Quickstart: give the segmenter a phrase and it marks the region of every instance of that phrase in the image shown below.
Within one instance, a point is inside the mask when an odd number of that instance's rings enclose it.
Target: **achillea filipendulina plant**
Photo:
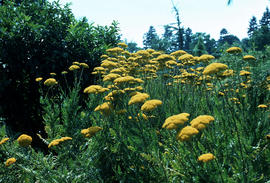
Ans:
[[[171,53],[170,55],[176,57],[176,58],[181,56],[182,55],[187,54],[187,52],[183,50],[178,50],[176,51]]]
[[[104,76],[103,81],[112,81],[116,79],[117,78],[121,77],[121,75],[119,74],[114,73],[110,73],[110,74]]]
[[[13,156],[12,158],[7,159],[5,163],[5,166],[8,167],[16,162],[16,160]]]
[[[101,113],[105,115],[109,115],[112,111],[113,107],[111,103],[110,102],[106,102],[102,104],[97,106],[94,110],[95,111],[100,111]]]
[[[123,48],[127,48],[128,46],[126,43],[122,42],[118,43],[117,45]]]
[[[89,68],[89,65],[85,63],[80,63],[80,66],[83,68]]]
[[[162,101],[161,100],[153,99],[154,100],[149,100],[144,103],[141,107],[142,112],[143,111],[147,111],[145,112],[151,111],[158,107],[158,106],[162,105]]]
[[[128,105],[130,105],[138,103],[143,103],[148,97],[149,99],[149,95],[146,93],[142,93],[138,92],[136,95],[132,96],[128,103]]]
[[[36,82],[40,82],[43,78],[41,77],[39,77],[35,79]]]
[[[180,131],[178,133],[176,137],[176,139],[182,141],[182,142],[185,141],[189,140],[191,137],[199,133],[199,131],[195,128],[191,126],[187,126],[185,127]]]
[[[56,73],[50,73],[51,76],[56,76]]]
[[[0,145],[4,144],[5,143],[10,139],[8,138],[4,138],[0,141]]]
[[[205,163],[210,161],[216,158],[215,157],[212,153],[205,153],[207,154],[203,154],[198,157],[198,161]]]
[[[242,57],[244,58],[243,59],[248,61],[255,60],[257,59],[253,56],[251,55],[246,55]]]
[[[208,75],[217,73],[223,70],[229,69],[227,68],[229,67],[225,64],[219,63],[212,63],[207,66],[205,68],[203,72],[204,75]]]
[[[98,132],[102,130],[102,128],[98,126],[93,126],[86,129],[82,129],[81,131],[81,134],[86,138],[91,138],[92,137]]]
[[[61,137],[63,138],[53,140],[53,141],[49,143],[48,148],[50,148],[54,146],[56,146],[68,140],[72,140],[72,138],[70,137]]]
[[[85,88],[83,92],[89,94],[94,93],[92,94],[105,93],[103,92],[110,90],[107,88],[103,88],[102,86],[98,85],[92,85],[90,86],[86,88]]]
[[[178,125],[182,125],[190,119],[187,118],[191,115],[187,113],[179,113],[181,114],[171,116],[167,118],[162,126],[162,128],[165,128],[170,130],[175,129],[176,129],[180,126]]]
[[[241,70],[239,75],[242,76],[247,76],[251,74],[251,72],[245,70]]]
[[[80,69],[79,65],[78,67],[79,63],[78,62],[78,65],[71,65],[69,68],[70,71],[72,71]]]
[[[48,78],[50,79],[45,80],[44,85],[49,86],[53,86],[59,83],[53,78]]]
[[[28,135],[24,134],[23,134],[19,136],[17,140],[20,146],[22,147],[26,147],[30,145],[31,145],[32,139],[32,137]]]
[[[205,54],[201,55],[198,59],[199,62],[208,62],[214,59],[215,59],[215,57],[211,55]]]
[[[228,49],[225,51],[228,53],[234,54],[237,53],[241,53],[242,51],[243,50],[239,47],[232,47]]]
[[[206,128],[206,127],[209,123],[214,121],[215,120],[214,117],[213,117],[209,115],[201,115],[195,118],[190,122],[191,126],[199,130],[201,130],[205,128]]]
[[[264,104],[260,104],[259,106],[258,104],[258,108],[267,108],[268,106]]]

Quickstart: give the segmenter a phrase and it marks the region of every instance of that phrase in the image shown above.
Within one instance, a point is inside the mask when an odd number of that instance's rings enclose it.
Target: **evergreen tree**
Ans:
[[[249,24],[248,32],[247,32],[249,37],[251,37],[253,35],[254,31],[256,31],[258,29],[257,20],[255,16],[253,16],[250,21]]]
[[[144,38],[143,43],[145,49],[147,49],[155,47],[154,45],[158,43],[159,38],[154,27],[152,25],[151,27],[150,25],[149,30],[148,32],[144,34]]]
[[[172,0],[173,8],[174,12],[175,10],[176,22],[176,27],[175,25],[174,29],[176,32],[175,41],[173,45],[174,46],[174,50],[178,50],[183,49],[184,45],[184,30],[181,26],[180,15],[179,16],[179,11],[174,4]]]
[[[266,26],[268,26],[269,29],[270,25],[270,13],[268,7],[267,7],[265,12],[264,12],[261,20],[260,21],[260,25],[261,27]]]
[[[200,56],[207,53],[206,50],[202,36],[199,36],[198,41],[193,50],[193,54],[196,56]]]
[[[188,28],[185,30],[184,39],[185,37],[184,42],[184,51],[185,49],[188,53],[190,51],[190,47],[192,40],[192,30],[189,28]]]

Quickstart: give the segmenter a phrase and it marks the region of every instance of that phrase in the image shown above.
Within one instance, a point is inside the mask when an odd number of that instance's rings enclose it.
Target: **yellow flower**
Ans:
[[[51,148],[52,146],[56,146],[63,142],[68,140],[72,140],[72,138],[70,137],[61,137],[63,138],[53,140],[49,143],[48,148]]]
[[[102,86],[98,85],[92,85],[90,86],[86,88],[85,88],[83,92],[88,94],[92,93],[96,94],[101,93],[105,93],[103,92],[110,90],[107,88],[103,88]]]
[[[102,128],[98,126],[92,126],[94,127],[90,127],[86,129],[82,129],[81,132],[81,133],[85,138],[89,138],[93,137],[96,133],[102,130]]]
[[[141,110],[144,111],[151,111],[157,107],[158,106],[162,105],[162,101],[154,99],[153,100],[149,100],[144,103],[141,107]]]
[[[198,59],[198,61],[203,62],[207,62],[213,59],[215,59],[215,57],[211,55],[205,54],[201,55]]]
[[[102,104],[97,106],[94,110],[95,111],[99,111],[103,114],[107,115],[111,113],[112,109],[112,104],[110,102],[106,102]]]
[[[76,61],[71,64],[75,65],[80,65],[80,63]]]
[[[88,64],[84,63],[80,63],[80,66],[84,68],[89,68]]]
[[[12,158],[7,159],[5,163],[6,168],[7,167],[15,163],[16,161],[16,159],[12,157]]]
[[[10,139],[8,138],[4,138],[0,141],[0,145],[4,144],[5,143]]]
[[[111,54],[118,54],[124,51],[122,48],[116,47],[115,48],[111,48],[106,50],[106,52],[107,52]]]
[[[187,126],[185,127],[179,132],[178,133],[176,139],[181,141],[185,141],[189,140],[192,136],[197,134],[200,132],[195,128],[194,128],[191,126]]]
[[[104,75],[103,81],[111,81],[116,79],[117,78],[122,77],[118,74],[114,73],[111,73],[109,74],[105,76]]]
[[[64,74],[62,75],[69,73],[66,71],[62,71],[61,74]]]
[[[268,134],[264,137],[269,140],[270,138],[270,134]]]
[[[211,122],[215,120],[214,117],[213,117],[209,115],[201,115],[197,117],[190,122],[191,126],[199,130],[201,130],[207,127],[205,126],[207,125]]]
[[[56,73],[50,73],[51,76],[56,76]]]
[[[179,56],[183,55],[188,53],[183,50],[179,50],[177,51],[176,51],[170,54],[172,56],[177,57],[181,57]]]
[[[79,69],[81,68],[77,65],[71,65],[69,68],[70,71],[73,71]]]
[[[243,70],[241,70],[239,75],[242,76],[247,76],[251,74],[251,72]]]
[[[258,104],[258,108],[267,108],[268,106],[264,104],[260,104],[259,106]]]
[[[215,157],[212,153],[208,153],[206,154],[202,154],[202,155],[198,157],[198,161],[204,162],[205,163],[214,159],[215,159]]]
[[[226,95],[222,92],[217,93],[221,96],[222,96]]]
[[[256,58],[254,56],[250,55],[246,55],[242,58],[245,60],[249,60],[247,61],[252,60],[256,60]]]
[[[148,97],[149,99],[149,95],[147,93],[143,93],[137,92],[137,94],[131,97],[131,98],[128,103],[128,105],[130,105],[138,103],[143,103]]]
[[[119,43],[117,45],[123,48],[127,48],[129,46],[123,42]]]
[[[34,80],[37,82],[38,82],[42,80],[44,78],[41,77],[39,77]]]
[[[183,125],[183,124],[190,119],[187,118],[191,115],[187,113],[179,113],[181,114],[171,116],[167,118],[162,126],[162,128],[171,129],[169,130],[173,129],[177,129],[179,125]]]
[[[232,47],[228,49],[227,48],[226,52],[234,54],[232,53],[241,53],[242,51],[242,49],[238,47]]]
[[[51,78],[47,79],[44,83],[44,85],[48,86],[52,86],[58,84],[58,83],[54,78]]]
[[[135,80],[135,78],[131,76],[127,76],[123,77],[120,77],[114,80],[113,82],[117,84],[124,83],[134,82]]]
[[[206,67],[205,68],[203,72],[204,75],[214,74],[219,72],[220,71],[227,69],[228,69],[228,66],[226,64],[218,63],[212,63],[210,64]]]
[[[32,141],[32,137],[25,134],[22,134],[17,140],[20,146],[25,147],[29,146],[30,145]]]

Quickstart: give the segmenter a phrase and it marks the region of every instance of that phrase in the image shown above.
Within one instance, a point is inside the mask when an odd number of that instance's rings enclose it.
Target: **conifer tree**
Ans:
[[[247,32],[249,37],[251,37],[253,35],[254,31],[256,31],[258,29],[257,20],[255,16],[253,16],[250,21],[249,24],[248,32]]]

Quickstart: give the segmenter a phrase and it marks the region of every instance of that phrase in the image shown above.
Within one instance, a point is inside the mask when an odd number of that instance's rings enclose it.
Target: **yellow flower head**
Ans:
[[[80,66],[84,68],[89,68],[89,65],[85,63],[80,63]]]
[[[41,77],[39,77],[35,79],[36,82],[40,82],[43,78]]]
[[[259,106],[258,104],[258,108],[267,108],[268,106],[264,104],[260,104]]]
[[[103,92],[110,90],[107,88],[103,88],[102,86],[98,85],[92,85],[84,89],[84,93],[90,94],[91,93],[97,94],[100,93],[105,93]]]
[[[225,51],[228,53],[234,54],[235,53],[241,53],[242,51],[242,49],[238,47],[232,47],[228,49]]]
[[[149,100],[144,103],[141,107],[141,110],[144,111],[151,111],[158,107],[158,106],[162,105],[162,101],[161,100],[153,99],[154,100]]]
[[[205,126],[207,125],[211,122],[215,120],[214,117],[213,117],[209,115],[201,115],[197,117],[190,122],[191,126],[199,130],[201,130],[207,127]]]
[[[86,129],[82,129],[81,132],[81,134],[86,138],[91,138],[92,137],[98,132],[102,130],[102,128],[98,126],[94,126]]]
[[[128,105],[130,105],[138,103],[143,103],[148,97],[149,99],[149,95],[147,93],[143,93],[137,92],[137,94],[131,97],[131,98],[128,103]]]
[[[60,73],[64,75],[68,73],[67,71],[63,71]]]
[[[121,77],[121,75],[115,73],[111,73],[109,74],[105,76],[104,75],[103,81],[112,81],[117,78]]]
[[[44,85],[48,86],[52,86],[58,84],[58,83],[54,78],[50,78],[46,80],[45,79]]]
[[[77,65],[71,65],[69,68],[70,71],[73,71],[79,69],[81,68]]]
[[[26,147],[30,145],[32,141],[32,137],[25,134],[22,134],[17,140],[20,146],[22,147]]]
[[[76,61],[71,64],[75,65],[80,65],[80,63]]]
[[[48,148],[51,148],[52,146],[56,146],[63,142],[68,140],[72,140],[72,138],[70,137],[63,137],[59,139],[56,139],[50,142],[48,146]]]
[[[185,61],[193,60],[194,59],[193,55],[189,54],[185,54],[181,56],[178,58],[178,60]]]
[[[16,161],[16,159],[12,157],[12,158],[7,159],[5,163],[6,168],[7,167],[15,163]]]
[[[135,80],[135,78],[131,76],[123,76],[125,77],[120,77],[116,79],[113,81],[115,84],[126,83],[134,82]]]
[[[257,59],[253,56],[251,55],[246,55],[242,57],[244,58],[243,59],[248,61],[255,60]]]
[[[188,140],[193,136],[199,133],[199,131],[195,128],[191,126],[187,126],[183,128],[177,135],[176,139],[182,141],[186,141]]]
[[[5,143],[10,139],[8,138],[4,138],[0,141],[0,145],[4,144]]]
[[[95,111],[99,111],[103,114],[108,115],[111,113],[112,109],[112,104],[110,102],[106,102],[102,104],[97,106],[94,110]]]
[[[117,44],[117,45],[123,48],[127,48],[128,46],[126,43],[122,42],[120,43]]]
[[[215,159],[215,157],[212,153],[208,153],[206,154],[202,154],[202,155],[198,157],[198,161],[203,162],[205,163],[214,159]]]
[[[226,64],[218,63],[212,63],[210,64],[206,67],[205,68],[203,72],[204,75],[208,75],[218,73],[218,72],[229,68],[228,67]]]
[[[187,113],[179,113],[181,114],[171,116],[167,118],[162,126],[162,128],[165,128],[170,130],[173,129],[177,129],[179,125],[183,125],[183,124],[190,119],[187,118],[191,115]]]
[[[50,73],[51,76],[56,76],[56,73]]]
[[[208,62],[213,59],[215,59],[215,57],[211,55],[205,54],[201,55],[198,59],[198,61],[203,62]]]
[[[251,72],[243,70],[241,70],[239,75],[242,76],[247,76],[251,74]]]
[[[176,58],[181,56],[185,54],[186,54],[188,53],[183,50],[179,50],[177,51],[176,51],[170,54],[172,56],[176,57]]]

